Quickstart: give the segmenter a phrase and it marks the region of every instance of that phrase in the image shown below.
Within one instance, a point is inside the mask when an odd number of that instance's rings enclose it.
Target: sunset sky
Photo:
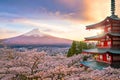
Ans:
[[[110,8],[111,3],[109,2],[112,0],[0,0],[0,39],[7,38],[20,35],[30,31],[33,29],[38,28],[43,33],[44,33],[59,37],[64,38],[75,40],[83,40],[85,36],[86,37],[95,34],[94,31],[87,31],[85,30],[85,26],[91,24],[99,22],[102,20],[106,19],[104,18],[111,15]],[[120,15],[120,0],[116,0],[116,13],[119,17]]]

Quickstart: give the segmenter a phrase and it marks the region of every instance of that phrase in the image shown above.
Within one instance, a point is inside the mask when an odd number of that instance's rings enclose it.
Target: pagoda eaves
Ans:
[[[98,23],[86,26],[86,29],[90,29],[99,28],[104,28],[106,26],[107,27],[108,26],[113,22],[120,23],[120,18],[111,16],[109,17],[107,17],[102,21]]]
[[[96,40],[97,40],[97,41],[106,37],[107,36],[114,37],[112,36],[116,37],[120,37],[120,33],[113,33],[109,32],[109,33],[100,34],[95,36],[87,37],[86,36],[85,41],[94,40],[92,41]]]
[[[110,53],[113,54],[120,54],[120,50],[118,50],[106,48],[102,49],[104,48],[97,48],[93,49],[90,49],[82,51],[85,52],[90,53],[94,54],[92,53],[97,54],[95,53],[102,54]]]

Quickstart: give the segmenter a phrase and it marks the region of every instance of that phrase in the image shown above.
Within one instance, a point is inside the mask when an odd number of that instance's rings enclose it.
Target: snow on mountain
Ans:
[[[65,39],[56,37],[42,33],[38,30],[40,29],[33,29],[33,30],[29,32],[19,36],[10,38],[4,40],[3,42],[8,45],[71,45],[72,41],[72,40]]]
[[[39,30],[40,29],[33,29],[33,30],[27,33],[23,34],[25,36],[31,36],[38,37],[42,37],[46,34],[41,33]]]

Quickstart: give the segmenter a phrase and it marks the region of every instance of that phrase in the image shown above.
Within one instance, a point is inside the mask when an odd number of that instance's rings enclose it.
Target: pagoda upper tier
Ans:
[[[91,29],[102,28],[115,26],[117,27],[118,25],[120,29],[120,17],[119,19],[116,15],[115,17],[111,16],[104,19],[104,20],[98,23],[91,25],[86,26],[86,29]]]
[[[108,17],[104,20],[96,24],[91,25],[87,26],[86,25],[86,29],[99,29],[103,31],[102,33],[95,36],[93,36],[85,38],[86,41],[92,40],[93,41],[98,41],[97,46],[99,48],[111,48],[120,49],[120,18],[111,16],[109,17]]]

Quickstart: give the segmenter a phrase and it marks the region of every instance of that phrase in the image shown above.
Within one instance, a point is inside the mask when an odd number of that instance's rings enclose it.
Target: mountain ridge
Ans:
[[[56,37],[46,34],[42,33],[37,29],[35,29],[22,35],[10,38],[4,39],[3,42],[4,44],[9,45],[71,45],[72,41],[72,40],[61,38]]]

